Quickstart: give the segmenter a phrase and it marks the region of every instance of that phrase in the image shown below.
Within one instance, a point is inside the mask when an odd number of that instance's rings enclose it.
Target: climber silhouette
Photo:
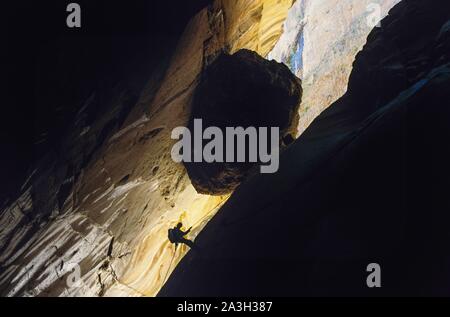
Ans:
[[[176,227],[168,230],[168,237],[170,242],[174,244],[175,244],[176,250],[180,243],[189,246],[192,250],[197,250],[197,248],[193,241],[186,239],[185,236],[191,232],[192,226],[188,231],[184,232],[180,229],[183,227],[182,223],[178,223]]]

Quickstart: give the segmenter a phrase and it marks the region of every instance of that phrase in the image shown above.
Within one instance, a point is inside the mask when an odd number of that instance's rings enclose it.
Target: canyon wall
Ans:
[[[176,252],[167,239],[167,230],[181,220],[186,227],[194,226],[190,239],[194,239],[229,196],[213,197],[197,194],[183,166],[172,161],[169,153],[174,142],[169,138],[173,128],[187,125],[191,111],[191,101],[203,70],[222,52],[234,53],[241,49],[253,50],[262,56],[285,62],[304,82],[304,95],[300,113],[300,134],[317,115],[345,92],[354,57],[364,43],[371,28],[367,26],[367,6],[370,1],[244,0],[216,0],[191,20],[168,64],[151,75],[145,88],[136,96],[120,85],[106,97],[95,91],[86,100],[65,137],[64,155],[49,154],[41,159],[32,170],[19,195],[0,208],[0,295],[9,296],[155,296],[188,250],[183,247]],[[106,103],[108,111],[92,122],[90,112],[100,103]],[[380,0],[383,15],[398,1]],[[82,281],[75,281],[79,271]],[[73,278],[75,285],[67,285]]]
[[[294,73],[302,79],[304,92],[300,113],[299,135],[307,128],[314,118],[346,92],[350,73],[355,56],[362,48],[366,41],[367,36],[370,32],[399,0],[351,0],[341,1],[319,0],[298,0],[290,10],[284,26],[284,32],[274,48],[268,55],[268,59],[274,59],[289,66]]]
[[[245,47],[266,56],[282,33],[282,25],[293,0],[217,0],[194,17],[187,27],[167,67],[163,67],[153,74],[139,96],[131,96],[125,88],[119,85],[106,97],[94,91],[77,114],[64,139],[62,153],[51,153],[39,160],[17,197],[0,208],[0,295],[5,296],[155,296],[187,250],[184,246],[176,251],[167,238],[167,230],[181,221],[193,230],[189,237],[193,239],[227,198],[199,195],[192,186],[183,166],[172,161],[170,154],[174,141],[170,138],[172,129],[178,126],[186,126],[189,118],[191,99],[203,69],[223,51],[232,53]],[[93,121],[90,114],[100,103],[106,103],[107,109],[100,118]]]

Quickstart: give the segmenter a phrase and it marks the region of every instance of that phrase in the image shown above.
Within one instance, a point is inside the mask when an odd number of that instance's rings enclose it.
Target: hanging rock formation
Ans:
[[[274,61],[267,61],[254,52],[247,50],[241,50],[232,55],[224,54],[208,67],[202,76],[202,80],[196,90],[193,102],[191,118],[189,125],[190,131],[194,131],[194,119],[202,119],[203,129],[210,127],[217,127],[221,129],[225,138],[223,144],[231,143],[227,140],[226,127],[261,128],[269,128],[276,127],[280,129],[280,145],[286,136],[291,135],[291,139],[295,137],[299,120],[298,115],[298,110],[301,100],[301,81],[291,73],[287,67]],[[231,193],[247,176],[251,168],[259,164],[255,163],[223,162],[219,163],[192,163],[184,163],[193,185],[197,191],[203,194],[222,195]],[[248,139],[245,148],[247,152],[250,147]]]

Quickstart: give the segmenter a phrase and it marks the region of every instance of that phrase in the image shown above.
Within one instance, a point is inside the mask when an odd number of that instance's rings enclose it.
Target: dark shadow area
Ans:
[[[134,106],[144,83],[155,73],[162,73],[182,31],[190,18],[211,1],[153,1],[139,0],[131,1],[79,0],[82,11],[82,29],[69,29],[66,25],[66,7],[71,1],[52,0],[38,1],[11,1],[2,5],[4,32],[2,50],[2,86],[5,91],[0,114],[0,140],[2,156],[0,171],[0,206],[6,198],[13,199],[18,189],[42,157],[50,152],[63,160],[65,148],[71,141],[67,139],[68,127],[73,124],[77,114],[91,96],[93,105],[87,112],[86,124],[99,121],[103,114],[109,111],[109,102],[118,86],[127,93],[128,101],[99,136],[95,146],[99,146],[112,128],[120,125]]]

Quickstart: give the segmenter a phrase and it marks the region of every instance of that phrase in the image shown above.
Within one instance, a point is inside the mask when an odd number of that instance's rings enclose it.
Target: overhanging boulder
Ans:
[[[193,109],[189,125],[189,130],[193,131],[195,119],[202,119],[204,129],[211,127],[218,127],[225,133],[226,127],[244,127],[266,128],[278,127],[280,132],[279,137],[281,146],[291,143],[296,132],[299,119],[298,111],[301,100],[302,92],[300,79],[293,75],[287,66],[273,61],[269,61],[263,58],[256,53],[248,50],[241,50],[233,55],[224,54],[220,56],[205,70],[193,100]],[[246,162],[244,163],[226,162],[204,163],[184,163],[194,186],[199,193],[215,195],[220,195],[230,193],[247,177],[254,166],[259,164]],[[247,141],[246,147],[250,146]]]

